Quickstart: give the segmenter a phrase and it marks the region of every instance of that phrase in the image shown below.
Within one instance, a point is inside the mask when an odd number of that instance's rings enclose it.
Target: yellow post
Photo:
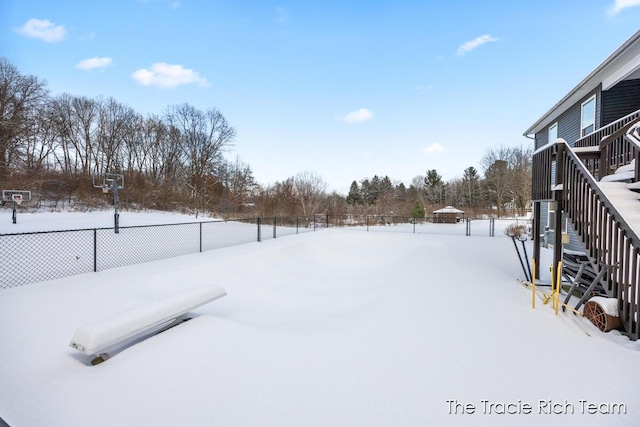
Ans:
[[[535,309],[535,305],[536,287],[535,283],[536,279],[536,267],[535,258],[533,258],[532,261],[532,308]]]
[[[555,309],[556,313],[557,316],[559,314],[558,313],[560,302],[561,277],[562,265],[562,261],[559,261],[558,264],[557,272],[556,287],[556,292],[557,292],[555,297],[556,301]]]
[[[553,309],[554,308],[556,303],[556,299],[554,298],[556,289],[556,277],[555,273],[556,271],[553,264],[552,263],[550,268],[549,266],[549,270],[551,274],[551,294],[547,297],[547,301],[544,303],[547,304],[551,301],[551,309]]]

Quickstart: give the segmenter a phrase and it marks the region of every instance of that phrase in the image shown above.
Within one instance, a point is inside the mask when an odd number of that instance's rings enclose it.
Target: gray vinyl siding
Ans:
[[[589,99],[595,94],[596,98],[595,121],[596,129],[601,127],[597,125],[601,122],[601,111],[602,99],[600,85],[595,91],[586,96],[568,110],[561,116],[565,127],[563,137],[572,147],[576,140],[580,138],[581,112],[582,103]],[[565,249],[576,251],[585,251],[584,246],[577,236],[571,224],[570,218],[567,228],[570,240],[569,243],[565,245]]]
[[[573,146],[575,142],[580,136],[581,107],[580,103],[570,108],[558,118],[558,134],[559,138],[563,138],[570,146]]]
[[[559,116],[549,121],[543,130],[535,134],[535,145],[536,149],[541,147],[548,143],[548,128],[556,122],[558,125],[558,137],[564,139],[570,146],[574,145],[576,140],[580,138],[581,114],[581,107],[584,102],[596,94],[596,114],[595,121],[597,128],[600,121],[602,96],[601,98],[600,86],[595,91],[590,93]],[[564,248],[576,251],[584,251],[584,247],[576,235],[569,221],[567,231],[570,237],[570,241]],[[543,233],[545,228],[548,224],[549,214],[549,206],[548,202],[542,202],[540,206],[541,224],[541,233]],[[549,244],[553,244],[555,237],[554,230],[548,233]],[[555,166],[552,170],[552,182],[555,182]],[[553,225],[549,227],[552,229]]]
[[[549,203],[547,202],[541,202],[540,209],[541,220],[540,222],[541,232],[544,232],[545,226],[546,228],[548,224],[549,210]]]
[[[595,93],[596,97],[596,112],[595,122],[597,127],[600,122],[601,100],[599,88],[596,92],[592,92],[570,108],[557,118],[558,126],[558,137],[564,139],[570,146],[574,145],[576,140],[580,139],[581,111],[582,103],[592,97]]]
[[[536,134],[535,133],[535,138],[534,149],[538,149],[538,148],[542,147],[548,143],[548,134],[546,130],[544,132],[540,132]]]
[[[608,90],[602,92],[602,116],[601,127],[605,126],[623,117],[640,109],[640,79],[622,81],[617,84]]]
[[[548,143],[549,131],[549,127],[555,123],[558,123],[558,138],[564,139],[569,145],[573,146],[575,142],[580,136],[581,112],[581,103],[593,95],[591,94],[578,103],[571,107],[566,111],[554,120],[550,121],[545,128],[535,135],[536,149],[541,147]],[[598,115],[598,102],[596,99],[596,116]],[[596,123],[598,123],[597,116],[596,118]]]
[[[570,242],[566,245],[565,244],[565,248],[574,251],[585,251],[585,249],[582,243],[577,236],[576,232],[574,230],[570,221],[569,221],[567,229],[570,238]]]

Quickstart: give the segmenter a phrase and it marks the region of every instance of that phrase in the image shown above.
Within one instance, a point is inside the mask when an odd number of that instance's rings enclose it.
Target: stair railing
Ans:
[[[631,122],[637,121],[640,117],[640,110],[638,110],[602,127],[593,132],[582,137],[575,141],[574,146],[579,149],[589,147],[597,147],[600,151],[600,155],[595,158],[582,159],[585,164],[587,169],[596,177],[600,179],[614,171],[619,167],[629,163],[633,157],[633,146],[629,143],[624,136]]]
[[[538,200],[554,200],[558,201],[557,214],[562,210],[571,221],[575,231],[585,247],[587,254],[594,264],[619,265],[604,275],[603,285],[609,296],[617,298],[619,303],[619,315],[629,337],[634,340],[639,339],[640,303],[638,272],[640,264],[640,238],[615,207],[613,203],[599,187],[594,176],[590,173],[574,151],[564,140],[559,139],[554,143],[534,153],[534,164],[538,165],[547,160],[550,169],[554,159],[556,163],[557,176],[554,188],[542,187]],[[541,173],[550,177],[551,171]]]

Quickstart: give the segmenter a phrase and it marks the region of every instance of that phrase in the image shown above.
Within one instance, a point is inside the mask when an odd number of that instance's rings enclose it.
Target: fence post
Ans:
[[[367,214],[366,219],[366,230],[369,231],[369,217]]]
[[[276,231],[277,217],[274,216],[273,219],[273,237],[275,240],[276,236]]]
[[[316,218],[314,214],[313,217],[313,231],[316,231]]]
[[[471,218],[467,218],[466,221],[466,236],[470,236],[471,234],[470,223],[471,225]]]
[[[97,229],[94,228],[93,244],[93,254],[94,268],[94,272],[97,272]]]
[[[296,217],[296,234],[299,234],[299,217]]]
[[[326,217],[326,227],[328,230],[329,226],[329,214],[327,214]]]
[[[490,237],[494,237],[495,233],[495,218],[491,217],[493,218],[490,218]]]
[[[200,222],[199,225],[199,251],[202,252],[202,222]]]
[[[260,242],[261,242],[261,218],[259,217],[257,217],[257,241]]]
[[[415,234],[416,224],[417,219],[416,218],[412,218],[413,226],[413,234]]]

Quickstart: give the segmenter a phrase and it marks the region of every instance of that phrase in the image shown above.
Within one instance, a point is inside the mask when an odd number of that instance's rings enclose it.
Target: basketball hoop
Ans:
[[[124,189],[124,174],[108,173],[104,173],[97,175],[93,175],[92,182],[94,188],[100,188],[105,196],[111,189],[114,199],[113,203],[114,209],[114,232],[119,234],[119,216],[118,212],[119,198],[119,190]]]
[[[14,194],[12,195],[12,199],[17,205],[21,205],[23,199],[21,194]]]

